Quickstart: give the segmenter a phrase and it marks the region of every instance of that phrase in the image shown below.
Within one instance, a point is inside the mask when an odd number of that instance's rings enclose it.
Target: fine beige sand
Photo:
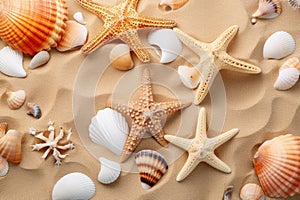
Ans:
[[[170,164],[168,172],[155,187],[148,191],[141,187],[138,174],[123,172],[118,180],[111,185],[103,185],[96,181],[100,167],[98,156],[104,156],[113,160],[118,159],[106,150],[92,143],[88,138],[88,126],[96,111],[104,108],[109,95],[113,93],[120,102],[126,102],[133,91],[139,86],[142,71],[146,66],[151,70],[155,99],[161,101],[177,97],[182,100],[193,101],[193,93],[182,85],[175,71],[180,64],[197,63],[198,59],[186,46],[180,58],[168,65],[160,65],[158,56],[151,49],[152,64],[140,66],[136,58],[136,67],[128,72],[121,72],[109,66],[108,55],[110,50],[118,41],[112,43],[84,57],[79,50],[60,54],[53,48],[49,64],[34,70],[27,69],[31,57],[25,57],[24,62],[27,78],[19,79],[0,75],[0,92],[2,96],[0,103],[0,121],[7,121],[10,129],[15,129],[26,133],[22,145],[23,161],[19,164],[11,164],[8,175],[0,179],[0,200],[50,200],[54,184],[63,176],[72,172],[83,172],[95,182],[97,192],[93,199],[134,199],[221,200],[226,186],[234,185],[234,200],[239,199],[239,191],[244,184],[250,182],[259,183],[252,164],[252,159],[259,145],[264,141],[285,133],[299,134],[300,106],[299,96],[300,88],[299,84],[287,91],[277,91],[272,87],[278,75],[278,68],[287,58],[280,60],[267,60],[262,57],[263,44],[269,35],[276,31],[289,31],[295,38],[297,43],[300,43],[299,35],[300,31],[299,26],[300,12],[289,7],[286,1],[282,1],[283,13],[279,17],[272,20],[259,20],[255,26],[251,25],[249,17],[257,9],[257,1],[237,0],[224,1],[214,0],[191,0],[187,5],[176,11],[164,12],[157,7],[159,0],[140,0],[138,11],[144,15],[172,19],[178,23],[178,27],[198,39],[207,42],[212,41],[227,28],[236,24],[241,28],[231,43],[228,50],[229,54],[253,63],[261,67],[262,75],[247,75],[223,70],[211,98],[208,96],[200,106],[204,106],[208,112],[209,137],[234,128],[239,128],[240,132],[237,136],[217,149],[215,154],[232,168],[232,174],[224,174],[202,162],[184,181],[179,183],[175,180],[188,155],[172,145],[166,150],[162,150]],[[69,155],[60,166],[55,166],[53,157],[49,156],[45,161],[41,158],[44,151],[38,152],[31,151],[31,145],[39,141],[28,134],[28,129],[33,126],[39,130],[45,130],[50,119],[56,122],[56,127],[72,128],[74,132],[71,139],[77,148],[67,151]],[[194,137],[199,106],[193,106],[170,118],[165,127],[166,134],[177,134],[183,137]],[[43,116],[38,120],[27,116],[25,106],[14,112],[7,107],[4,92],[8,90],[24,89],[27,94],[27,101],[37,103],[42,108]],[[89,39],[93,38],[104,24],[98,17],[82,8],[73,0],[68,0],[69,18],[77,11],[83,12],[88,23]],[[149,138],[142,141],[137,150],[146,149],[161,149],[153,139]],[[128,171],[135,171],[132,159],[123,167]],[[146,38],[149,31],[140,31],[144,44],[148,46]],[[100,2],[111,4],[117,3],[117,0],[109,1],[101,0]],[[295,52],[292,56],[298,56],[300,52],[298,47]],[[290,199],[299,200],[299,196]],[[225,87],[226,97],[222,92]]]

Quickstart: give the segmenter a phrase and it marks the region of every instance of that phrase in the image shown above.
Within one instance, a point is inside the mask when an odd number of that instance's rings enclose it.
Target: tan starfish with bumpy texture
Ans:
[[[115,105],[111,102],[110,107],[118,111],[124,116],[131,121],[131,129],[126,140],[121,157],[121,162],[125,161],[132,153],[136,148],[141,141],[143,137],[146,133],[150,133],[156,140],[159,144],[163,146],[167,146],[168,142],[164,138],[164,133],[163,128],[165,124],[167,117],[172,114],[192,104],[190,103],[183,104],[176,100],[172,101],[162,102],[155,102],[153,96],[150,75],[148,68],[143,71],[142,81],[142,85],[139,89],[140,96],[138,101],[132,103],[130,102],[128,106],[119,104]]]
[[[200,62],[195,68],[187,69],[182,69],[183,72],[178,71],[181,75],[181,79],[185,85],[192,83],[190,88],[197,87],[200,81],[200,84],[196,92],[196,96],[194,102],[197,105],[201,103],[204,99],[208,93],[210,87],[219,71],[223,69],[227,69],[233,71],[252,74],[257,74],[261,72],[260,68],[254,65],[235,58],[231,56],[226,52],[229,44],[234,37],[238,31],[238,26],[234,25],[236,26],[232,26],[223,32],[214,42],[208,43],[201,42],[193,38],[177,28],[173,28],[182,42],[200,56]],[[196,78],[197,80],[197,84],[194,84]]]
[[[121,2],[116,5],[111,6],[105,5],[89,0],[77,0],[78,3],[83,7],[99,16],[104,22],[104,27],[100,30],[99,34],[85,45],[83,46],[82,51],[84,54],[88,54],[94,50],[110,40],[117,38],[128,44],[130,48],[134,51],[138,58],[143,62],[149,62],[150,58],[148,53],[143,46],[138,36],[137,30],[144,28],[172,28],[176,26],[175,21],[171,20],[167,20],[148,17],[143,16],[139,14],[136,10],[137,6],[139,0],[121,0]]]
[[[187,151],[188,151],[188,158],[184,166],[178,175],[176,179],[177,181],[181,181],[187,177],[195,168],[200,162],[205,162],[217,169],[223,172],[227,173],[231,173],[231,169],[222,161],[214,154],[215,149],[222,145],[237,134],[239,130],[237,129],[233,129],[227,132],[212,138],[207,138],[206,131],[206,112],[205,108],[201,108],[199,114],[197,127],[196,134],[195,138],[191,139],[188,139],[170,135],[165,135],[164,138],[171,143]]]

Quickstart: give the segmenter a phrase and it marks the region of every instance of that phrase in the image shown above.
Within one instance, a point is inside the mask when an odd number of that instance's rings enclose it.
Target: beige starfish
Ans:
[[[182,31],[176,28],[174,30],[183,43],[190,48],[197,54],[200,56],[200,60],[199,64],[192,68],[189,68],[185,66],[179,66],[178,72],[182,81],[187,87],[192,88],[196,88],[200,82],[200,84],[196,92],[194,103],[197,105],[201,103],[208,93],[210,87],[215,78],[219,71],[223,69],[227,69],[232,71],[236,71],[244,73],[257,74],[261,72],[260,68],[256,66],[235,58],[231,56],[226,52],[229,44],[236,34],[238,30],[238,26],[235,25],[229,28],[220,35],[214,42],[208,43],[201,42],[193,38]]]
[[[183,104],[176,100],[172,101],[164,102],[155,102],[153,96],[150,75],[150,73],[148,69],[143,70],[142,85],[139,89],[140,94],[139,101],[134,102],[129,104],[129,106],[117,104],[108,106],[120,112],[124,116],[131,121],[131,129],[126,141],[121,157],[121,162],[125,161],[132,153],[136,148],[141,141],[143,136],[147,133],[149,133],[156,139],[159,144],[163,146],[167,146],[168,142],[164,138],[164,133],[163,128],[165,124],[167,116],[168,116],[190,105],[192,103]]]
[[[99,34],[85,45],[83,46],[82,51],[85,54],[92,52],[94,50],[110,40],[118,38],[130,46],[137,56],[142,62],[149,62],[150,58],[148,53],[143,46],[138,36],[137,30],[145,28],[172,28],[177,25],[174,21],[154,18],[142,16],[136,11],[137,5],[139,0],[121,0],[121,2],[115,5],[111,6],[105,5],[89,0],[77,0],[81,6],[94,13],[100,17],[104,22],[104,27],[100,30]]]
[[[184,166],[178,175],[176,179],[177,181],[181,181],[187,177],[195,168],[200,162],[205,162],[217,169],[223,172],[227,173],[231,173],[231,169],[222,161],[214,154],[215,149],[222,145],[237,134],[239,130],[237,129],[233,129],[227,132],[212,138],[207,138],[206,131],[206,112],[205,108],[201,108],[199,114],[196,135],[194,139],[188,139],[174,136],[170,135],[165,135],[164,138],[168,141],[181,148],[189,152],[188,158]]]

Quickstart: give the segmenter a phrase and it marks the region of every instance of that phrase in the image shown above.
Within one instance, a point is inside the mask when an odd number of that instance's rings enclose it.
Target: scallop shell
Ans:
[[[114,153],[120,156],[122,152],[125,143],[129,130],[128,125],[124,117],[118,112],[109,108],[106,108],[106,109],[98,111],[97,115],[96,116],[92,118],[91,123],[89,127],[89,135],[92,141],[95,143],[105,147]]]
[[[117,69],[124,71],[125,70],[129,70],[133,68],[134,67],[134,63],[131,56],[129,46],[125,44],[121,44],[117,45],[111,50],[110,55],[110,59],[111,65]]]
[[[274,88],[277,90],[287,90],[291,88],[296,84],[299,79],[299,75],[300,75],[299,71],[295,68],[286,68],[288,69],[284,69],[279,72],[279,75],[275,83],[274,84]]]
[[[287,134],[274,138],[263,143],[259,148],[254,157],[253,161],[255,170],[258,176],[260,184],[263,190],[267,196],[274,197],[281,197],[285,198],[296,194],[300,194],[300,137],[291,134]]]
[[[67,19],[67,10],[65,0],[44,0],[40,1],[34,0],[2,0],[0,3],[0,36],[4,42],[13,48],[33,56],[37,53],[43,50],[50,50],[51,47],[55,47],[60,40],[66,26],[65,22]]]
[[[55,185],[52,192],[52,199],[55,200],[87,200],[92,198],[95,194],[96,190],[95,185],[91,179],[87,176],[86,175],[81,173],[75,172],[76,173],[71,173],[64,176],[60,179],[58,181]]]
[[[0,125],[0,138],[2,138],[6,133],[8,125],[6,122],[1,122]]]
[[[158,5],[164,8],[166,10],[176,10],[180,8],[186,4],[189,0],[161,0],[160,4]]]
[[[8,172],[9,168],[9,164],[8,163],[4,158],[0,157],[0,177],[6,176]]]
[[[47,63],[50,59],[50,54],[46,51],[41,51],[35,55],[32,59],[29,65],[30,70],[31,69],[34,69],[39,67]]]
[[[150,33],[148,37],[148,41],[154,48],[156,52],[161,58],[160,63],[169,63],[174,61],[180,54],[182,50],[182,44],[175,32],[171,29],[159,29]]]
[[[179,66],[178,69],[178,74],[183,84],[187,87],[191,89],[195,89],[199,84],[201,80],[201,75],[199,70],[196,69],[198,68],[193,67],[183,66]]]
[[[289,59],[285,62],[284,63],[280,68],[280,72],[281,71],[288,68],[296,68],[299,72],[300,70],[300,62],[298,58],[294,57]]]
[[[0,156],[1,156],[5,159],[10,162],[16,163],[20,163],[22,159],[22,157],[21,144],[23,135],[22,133],[15,130],[9,130],[0,140]]]
[[[98,181],[101,183],[106,184],[110,184],[116,181],[120,175],[121,171],[121,167],[119,163],[115,162],[112,161],[102,157],[99,160],[101,164],[101,169],[98,175]]]
[[[167,171],[168,167],[168,165],[165,159],[162,155],[155,151],[149,150],[143,150],[135,154],[135,161],[139,170],[141,183],[143,188],[147,190],[151,189],[162,177]]]
[[[278,32],[273,33],[266,41],[264,45],[263,52],[263,57],[266,58],[280,59],[285,57],[291,54],[295,51],[296,47],[296,43],[292,35],[286,32],[282,31],[278,31]]]
[[[14,50],[7,46],[0,50],[0,71],[5,74],[9,76],[21,78],[24,77],[26,77],[26,73],[24,69],[23,68],[23,55],[20,51]]]
[[[274,18],[280,15],[282,11],[282,7],[280,1],[281,0],[259,0],[259,6],[255,13],[252,15],[252,19],[251,20],[252,24],[255,24],[256,22],[256,18],[262,18],[269,19]]]
[[[42,115],[42,114],[41,110],[39,106],[33,103],[27,103],[27,105],[28,109],[27,114],[32,116],[37,119],[39,119]]]
[[[289,6],[293,7],[294,8],[300,8],[300,0],[288,0]]]
[[[240,196],[241,200],[263,200],[265,199],[264,194],[260,186],[256,184],[252,183],[247,183],[249,184],[244,185],[240,192]]]
[[[15,110],[21,108],[24,103],[26,98],[26,94],[24,90],[17,90],[19,91],[11,92],[12,91],[6,92],[7,102],[8,105],[10,109]]]
[[[66,22],[66,27],[64,35],[63,35],[61,40],[56,48],[57,50],[62,52],[75,49],[76,48],[82,46],[86,42],[87,38],[88,32],[86,27],[80,24],[75,21],[71,20],[70,20]]]
[[[75,14],[74,12],[73,18],[79,23],[83,25],[87,24],[87,23],[84,18],[83,14],[80,12],[76,12]]]

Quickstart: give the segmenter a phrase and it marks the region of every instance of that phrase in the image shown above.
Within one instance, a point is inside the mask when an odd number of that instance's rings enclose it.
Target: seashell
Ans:
[[[159,29],[150,33],[148,37],[148,41],[154,48],[156,52],[161,58],[160,63],[169,63],[174,61],[180,54],[182,50],[182,44],[180,40],[178,38],[175,32],[171,29]]]
[[[296,45],[296,43],[292,35],[286,32],[282,31],[278,31],[278,32],[273,33],[266,41],[263,48],[263,57],[266,58],[280,59],[285,57],[291,54],[295,51]]]
[[[161,0],[160,4],[158,5],[164,8],[166,10],[176,10],[180,8],[186,4],[189,0]]]
[[[291,6],[293,8],[300,8],[300,0],[288,0],[289,6]]]
[[[280,0],[259,0],[259,6],[255,13],[252,16],[251,23],[254,24],[257,22],[257,18],[271,19],[276,17],[280,15],[282,11],[282,7],[281,5]]]
[[[183,84],[187,87],[191,89],[195,89],[199,84],[201,80],[201,77],[200,72],[197,68],[197,67],[179,66],[178,69],[178,74]]]
[[[34,69],[39,67],[47,63],[50,59],[50,54],[46,51],[41,51],[35,55],[32,59],[29,65],[30,70],[31,69]]]
[[[0,71],[5,74],[9,76],[21,78],[22,77],[26,77],[26,73],[24,69],[23,68],[23,55],[20,51],[14,50],[7,46],[0,50]]]
[[[134,67],[134,63],[131,56],[129,46],[125,44],[120,44],[118,45],[117,45],[111,50],[110,55],[110,61],[112,66],[119,70],[121,70],[123,71],[132,69]]]
[[[39,119],[42,115],[42,114],[41,110],[39,106],[33,103],[27,103],[27,105],[28,109],[27,114],[32,116],[37,119]]]
[[[64,32],[66,26],[65,22],[67,19],[67,9],[65,0],[45,0],[41,1],[31,0],[2,0],[0,3],[0,36],[4,42],[13,48],[32,56],[43,50],[50,50],[51,47],[55,47],[60,40]]]
[[[6,92],[7,102],[8,105],[10,109],[15,110],[21,108],[24,103],[26,98],[26,94],[24,90],[17,90],[19,91],[11,92],[12,91]]]
[[[224,191],[223,198],[222,200],[232,200],[233,186],[228,186],[226,190]]]
[[[141,183],[143,188],[147,190],[151,189],[162,177],[167,171],[168,167],[168,165],[165,159],[162,155],[155,151],[149,150],[143,150],[135,154],[135,161],[139,170]]]
[[[95,185],[91,179],[86,175],[81,173],[75,172],[76,173],[71,173],[64,176],[60,179],[58,180],[53,189],[52,194],[52,199],[55,200],[87,200],[92,198],[95,194],[96,190]]]
[[[8,125],[6,122],[1,122],[0,125],[0,138],[2,138],[6,133]]]
[[[98,175],[98,181],[101,183],[106,184],[110,184],[116,181],[120,175],[121,171],[121,167],[119,163],[111,161],[105,158],[101,157],[99,160],[101,164],[101,169]]]
[[[263,200],[265,199],[264,194],[260,186],[256,184],[252,183],[247,183],[249,184],[244,185],[240,192],[240,196],[241,200]]]
[[[281,197],[286,198],[300,193],[300,137],[290,134],[282,135],[272,139],[264,142],[259,148],[254,157],[253,161],[255,170],[259,179],[260,184],[265,194],[270,197]]]
[[[23,135],[22,133],[15,130],[9,130],[0,140],[0,156],[1,156],[5,159],[10,162],[16,163],[20,163],[22,159],[21,143]]]
[[[106,109],[98,111],[97,115],[96,116],[92,118],[91,123],[89,126],[89,135],[92,141],[97,144],[101,145],[105,147],[117,155],[121,155],[129,130],[128,125],[124,117],[118,112],[109,108],[106,108]]]
[[[0,177],[6,176],[8,172],[9,168],[9,164],[8,163],[4,158],[0,157]]]
[[[70,20],[66,22],[66,27],[64,35],[63,35],[61,40],[56,48],[57,50],[62,52],[75,49],[77,47],[84,45],[87,39],[88,31],[86,27],[80,24],[75,21],[71,20]]]
[[[76,12],[75,14],[74,12],[73,18],[79,23],[83,25],[87,24],[87,23],[84,18],[83,14],[80,12]]]

